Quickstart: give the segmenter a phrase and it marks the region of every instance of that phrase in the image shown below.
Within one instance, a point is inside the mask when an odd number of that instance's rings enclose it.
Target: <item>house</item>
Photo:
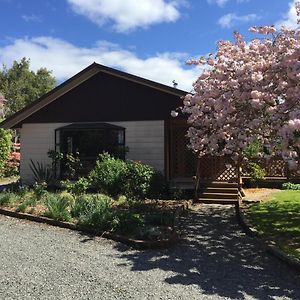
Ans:
[[[88,170],[92,166],[99,152],[106,151],[121,154],[125,147],[130,150],[126,153],[126,159],[137,160],[150,165],[163,173],[168,180],[190,177],[195,174],[195,164],[194,157],[186,146],[187,142],[185,136],[187,126],[185,120],[171,117],[170,112],[182,104],[182,98],[187,92],[117,70],[98,64],[94,63],[89,66],[68,80],[1,123],[1,128],[19,128],[21,139],[21,157],[20,174],[22,182],[26,184],[33,184],[33,175],[30,168],[30,160],[46,164],[51,162],[47,154],[50,149],[66,153],[72,153],[78,151]]]

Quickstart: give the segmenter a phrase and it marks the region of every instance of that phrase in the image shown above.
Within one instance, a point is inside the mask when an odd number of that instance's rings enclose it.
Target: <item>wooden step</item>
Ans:
[[[211,204],[237,204],[238,202],[237,198],[236,200],[232,199],[216,199],[210,198],[212,199],[204,198],[199,198],[193,201],[196,203],[200,203]]]
[[[238,188],[238,184],[236,183],[216,181],[215,182],[211,182],[204,186],[204,188],[206,187],[210,187],[214,188],[212,187],[221,188]],[[201,188],[201,183],[200,186]]]
[[[201,193],[200,196],[201,198],[216,199],[237,199],[238,197],[238,193],[219,193],[215,192],[213,193],[203,192],[205,193]]]
[[[231,187],[207,187],[199,190],[200,193],[221,193],[234,194],[238,194],[238,189],[235,187],[231,188]]]

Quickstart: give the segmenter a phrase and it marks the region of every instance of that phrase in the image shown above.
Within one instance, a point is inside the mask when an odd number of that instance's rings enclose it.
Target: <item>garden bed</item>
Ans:
[[[76,195],[66,192],[49,193],[43,190],[23,190],[21,189],[16,192],[5,191],[0,194],[0,213],[16,217],[82,231],[92,234],[101,235],[127,244],[139,248],[160,248],[169,246],[178,240],[177,219],[179,215],[187,206],[187,201],[158,200],[130,201],[123,196],[115,199],[102,194],[88,194]]]
[[[261,188],[245,188],[247,189],[243,189],[245,196],[243,200],[246,202],[252,202],[250,201],[257,202],[263,201],[271,199],[272,196],[281,191],[280,189]]]

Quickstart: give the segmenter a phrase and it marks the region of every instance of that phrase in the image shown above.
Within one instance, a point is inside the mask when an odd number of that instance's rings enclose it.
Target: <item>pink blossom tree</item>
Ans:
[[[188,122],[190,126],[187,134],[190,142],[189,147],[200,157],[207,155],[221,156],[230,155],[237,163],[241,163],[244,151],[251,143],[259,141],[265,151],[260,152],[261,156],[280,155],[289,162],[290,168],[297,168],[297,162],[300,156],[300,30],[290,30],[283,27],[278,31],[273,26],[253,27],[249,30],[256,34],[256,38],[247,43],[239,32],[234,32],[234,41],[219,41],[216,54],[189,61],[190,64],[207,64],[208,68],[203,72],[193,85],[194,92],[185,96],[182,111],[188,115]],[[298,17],[300,13],[300,4],[296,3]]]

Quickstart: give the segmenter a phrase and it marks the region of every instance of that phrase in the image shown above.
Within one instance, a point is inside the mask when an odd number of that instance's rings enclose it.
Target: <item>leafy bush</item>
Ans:
[[[46,182],[48,185],[53,179],[53,175],[51,170],[47,165],[46,167],[43,163],[37,162],[33,162],[33,160],[30,160],[31,164],[30,163],[30,168],[34,176],[34,180],[39,183],[42,182]]]
[[[65,178],[72,179],[77,179],[78,177],[78,175],[82,168],[82,164],[80,160],[79,152],[74,153],[76,154],[66,154],[63,160],[64,168],[65,166],[65,171],[63,175]]]
[[[283,189],[288,190],[300,190],[300,184],[296,184],[289,182],[285,183],[283,183],[282,186]]]
[[[66,191],[64,191],[59,194],[60,197],[65,199],[69,204],[70,207],[74,207],[73,206],[75,202],[75,196],[72,194]]]
[[[148,196],[161,195],[166,188],[165,179],[155,171],[153,167],[138,162],[130,161],[125,161],[113,157],[107,153],[100,154],[95,167],[88,176],[91,183],[92,188],[100,192],[105,193],[114,197],[123,194],[129,198],[138,199],[142,199]]]
[[[85,214],[87,210],[88,210],[90,206],[90,202],[91,202],[94,196],[92,196],[85,194],[81,194],[83,195],[76,196],[74,200],[73,204],[71,208],[71,213],[72,217],[77,218],[82,214]]]
[[[1,193],[0,194],[0,205],[3,206],[11,204],[15,202],[16,200],[17,202],[18,197],[15,193],[9,192],[3,192]]]
[[[115,216],[113,224],[114,226],[114,230],[120,233],[133,233],[139,230],[144,224],[144,220],[142,216],[140,214],[127,211],[128,212],[123,212],[119,213]]]
[[[90,208],[92,206],[97,202],[100,201],[104,201],[108,203],[109,204],[113,201],[110,197],[102,194],[94,194],[90,195],[86,194],[81,194],[83,195],[76,196],[73,202],[72,208],[71,209],[71,213],[73,217],[77,218],[81,215],[86,214],[86,213]]]
[[[248,165],[249,171],[250,179],[252,182],[256,182],[263,179],[266,175],[266,173],[265,169],[261,167],[261,166],[256,163],[252,162],[251,161]]]
[[[67,191],[72,193],[76,195],[79,195],[85,193],[88,189],[90,185],[89,179],[82,177],[77,180],[78,181],[73,182],[66,180],[61,182],[62,187],[66,189]]]
[[[63,158],[64,157],[62,153],[54,150],[49,149],[47,153],[48,157],[50,158],[52,162],[51,163],[52,173],[55,175],[53,175],[56,179],[57,172],[59,168],[60,165],[59,165]]]
[[[71,220],[71,215],[68,208],[70,204],[68,199],[65,197],[58,195],[56,195],[52,194],[54,195],[49,195],[46,201],[45,200],[45,204],[47,208],[46,212],[43,214],[47,217],[54,219],[54,220],[69,221]]]
[[[111,207],[112,199],[105,195],[82,195],[77,197],[71,211],[72,216],[78,219],[78,224],[95,227],[102,231],[117,231],[123,233],[128,233],[133,232],[139,228],[140,226],[144,224],[143,218],[138,214],[131,212],[117,212]]]
[[[126,171],[124,179],[122,185],[123,193],[129,197],[137,199],[143,199],[149,194],[151,181],[155,173],[153,168],[147,165],[138,162],[130,161],[126,161]]]
[[[97,195],[90,198],[82,198],[85,199],[81,202],[76,201],[75,204],[73,211],[72,209],[73,214],[78,216],[78,224],[95,227],[103,231],[107,230],[111,230],[115,227],[114,224],[115,215],[112,209],[109,204],[111,203],[107,199]]]
[[[107,153],[99,154],[98,160],[96,162],[95,168],[89,173],[89,178],[92,188],[100,192],[113,196],[113,197],[123,193],[124,180],[126,176],[126,171],[127,169],[126,162],[120,159],[116,159]]]
[[[251,159],[259,157],[259,153],[265,152],[262,144],[260,141],[255,141],[251,143],[244,149],[243,154],[243,155],[249,159]]]
[[[18,152],[11,152],[9,155],[7,160],[5,164],[4,176],[7,177],[15,176],[19,175],[20,159],[20,153]]]
[[[167,181],[162,173],[156,170],[155,170],[150,182],[150,188],[147,197],[151,198],[155,199],[153,198],[159,199],[157,198],[162,198],[166,197],[169,193],[169,186]]]

